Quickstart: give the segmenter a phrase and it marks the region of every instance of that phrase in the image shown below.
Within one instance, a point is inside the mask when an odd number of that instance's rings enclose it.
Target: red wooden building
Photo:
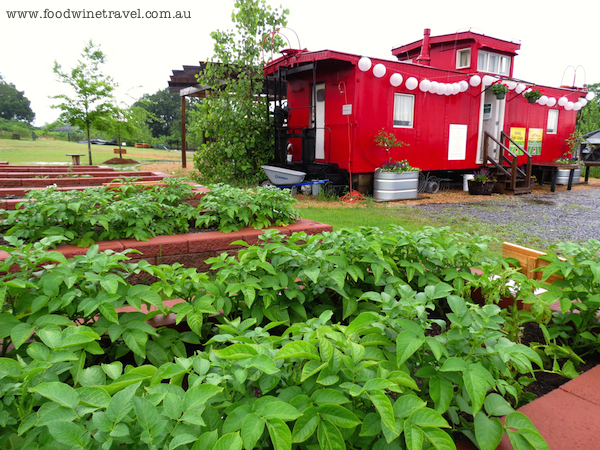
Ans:
[[[384,60],[328,50],[313,52],[305,50],[287,50],[265,67],[265,74],[274,80],[279,96],[276,109],[277,151],[276,163],[285,164],[285,152],[290,148],[296,166],[323,177],[337,164],[341,174],[352,173],[354,188],[366,192],[372,190],[372,173],[386,159],[386,151],[373,142],[376,135],[382,128],[409,145],[389,151],[393,160],[406,160],[423,171],[448,171],[455,176],[478,169],[484,162],[484,148],[486,140],[490,157],[496,160],[506,151],[490,138],[486,138],[486,133],[519,154],[517,144],[532,155],[532,162],[551,161],[570,151],[566,140],[575,129],[576,111],[585,105],[585,89],[541,86],[534,83],[513,78],[514,59],[521,45],[468,31],[433,37],[425,30],[424,39],[391,50],[397,61]],[[510,90],[501,100],[492,92],[491,85],[497,82],[505,83]],[[529,90],[539,90],[544,96],[532,104],[522,95]],[[527,155],[518,156],[518,165],[527,163]],[[321,172],[310,168],[325,167]],[[501,132],[513,138],[512,143]]]

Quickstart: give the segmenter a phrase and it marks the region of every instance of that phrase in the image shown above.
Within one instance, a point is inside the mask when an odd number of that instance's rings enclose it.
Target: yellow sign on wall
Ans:
[[[543,129],[531,128],[528,132],[528,144],[527,151],[532,155],[541,155],[541,150],[543,134]]]
[[[523,148],[525,144],[526,128],[510,128],[510,138],[520,146]],[[510,142],[509,149],[514,153],[518,155],[522,154],[522,153],[513,142]]]

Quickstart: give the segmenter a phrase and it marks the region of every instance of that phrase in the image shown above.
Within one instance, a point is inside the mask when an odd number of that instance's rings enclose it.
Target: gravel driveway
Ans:
[[[590,239],[600,240],[600,189],[596,186],[588,189],[584,186],[580,186],[571,191],[559,187],[555,193],[543,192],[517,196],[498,196],[475,203],[442,203],[413,205],[414,207],[429,214],[435,214],[436,218],[451,221],[471,219],[490,224],[490,234],[500,239],[517,243],[523,245],[542,246],[546,247],[559,241],[586,241]]]

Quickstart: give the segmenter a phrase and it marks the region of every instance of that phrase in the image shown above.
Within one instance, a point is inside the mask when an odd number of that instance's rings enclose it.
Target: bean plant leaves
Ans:
[[[134,405],[133,399],[137,389],[140,386],[141,382],[136,383],[131,385],[116,393],[112,398],[106,410],[107,418],[115,424],[119,422],[133,409]]]
[[[480,410],[476,415],[474,420],[475,434],[480,450],[495,450],[502,438],[503,432],[503,427],[499,419],[495,417],[488,418],[488,416]]]
[[[397,358],[396,363],[399,367],[420,348],[424,344],[425,340],[424,338],[420,338],[416,335],[410,331],[402,331],[398,336],[396,340],[397,350]]]
[[[324,420],[319,423],[317,433],[318,441],[322,450],[345,450],[346,448],[345,442],[340,432],[335,425],[325,420]]]
[[[413,425],[425,427],[450,428],[448,422],[444,419],[442,415],[434,410],[427,408],[418,408],[411,414],[410,419]]]
[[[486,397],[484,404],[485,409],[488,415],[497,416],[505,416],[515,411],[508,401],[498,394],[494,393],[489,393]]]
[[[20,323],[11,329],[10,334],[13,346],[17,349],[30,337],[36,327],[27,323]]]
[[[277,359],[300,358],[314,360],[321,360],[315,347],[307,342],[303,341],[296,341],[285,345],[279,351],[274,359],[277,360]]]
[[[70,422],[58,421],[60,422],[48,423],[48,430],[54,439],[55,439],[59,442],[72,448],[79,448],[83,449],[86,448],[90,440],[90,435],[82,425]]]
[[[212,450],[241,450],[243,445],[243,441],[238,432],[226,434],[220,438],[218,440]]]
[[[245,450],[253,450],[265,430],[266,420],[255,413],[251,413],[244,418],[241,430],[241,436]]]
[[[246,344],[234,344],[220,350],[213,350],[213,353],[218,357],[223,359],[239,360],[254,357],[258,352],[254,348]]]
[[[456,450],[456,446],[454,442],[450,436],[445,432],[437,428],[432,428],[426,427],[421,430],[424,432],[425,437],[430,443],[433,449],[438,450]]]
[[[383,425],[389,428],[390,430],[395,431],[395,420],[393,407],[389,398],[383,391],[375,390],[367,392],[369,398],[375,407],[381,418]]]
[[[39,384],[32,389],[32,391],[36,392],[45,397],[55,402],[68,408],[75,409],[79,403],[79,396],[76,390],[72,387],[66,384],[58,382],[47,382]]]
[[[408,450],[421,450],[423,445],[424,439],[423,433],[420,428],[413,425],[410,420],[407,420],[404,425],[404,435],[406,446]]]
[[[267,426],[268,430],[274,450],[291,450],[292,446],[292,437],[291,432],[289,428],[284,421],[278,418],[274,417],[267,420]]]
[[[350,402],[350,401],[344,394],[339,391],[332,389],[318,389],[313,392],[310,398],[314,402],[319,405],[326,404],[338,404],[338,405]]]
[[[354,428],[362,423],[354,413],[340,405],[328,404],[318,406],[317,412],[326,420],[341,428]]]
[[[185,393],[183,409],[186,411],[193,409],[199,406],[203,406],[207,401],[222,391],[224,388],[208,384],[203,384],[201,385],[197,385],[190,388]]]
[[[303,415],[296,420],[292,434],[292,443],[298,443],[306,441],[315,431],[320,421],[316,408],[311,406],[303,411]]]
[[[537,450],[549,450],[548,445],[539,433],[529,418],[520,412],[514,412],[506,416],[506,427],[517,430],[519,434]],[[516,442],[520,440],[515,437]],[[512,438],[510,442],[514,442]]]
[[[473,415],[477,415],[483,404],[488,388],[487,376],[483,376],[481,373],[488,370],[477,364],[471,364],[463,373],[463,381],[472,403],[472,411]]]
[[[182,446],[197,441],[197,436],[190,434],[179,434],[174,437],[169,446],[169,450],[173,450]],[[241,445],[238,449],[241,450]],[[237,448],[236,446],[231,448]],[[239,440],[239,435],[238,438]]]
[[[446,412],[451,403],[452,399],[454,396],[454,386],[451,381],[443,377],[436,376],[430,379],[430,395],[434,402],[436,411],[442,414]]]

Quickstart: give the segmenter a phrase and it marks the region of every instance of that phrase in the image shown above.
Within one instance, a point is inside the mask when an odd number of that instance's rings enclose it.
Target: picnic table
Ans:
[[[80,157],[82,156],[86,156],[83,154],[66,154],[66,156],[71,156],[72,158],[72,164],[75,165],[80,165]]]
[[[577,164],[568,164],[555,162],[543,161],[541,162],[537,162],[532,164],[532,168],[535,170],[536,169],[541,171],[541,175],[539,180],[539,184],[543,185],[546,174],[550,172],[551,180],[551,192],[555,192],[557,176],[559,170],[570,170],[568,185],[567,189],[571,191],[573,182],[574,172],[580,166]]]

